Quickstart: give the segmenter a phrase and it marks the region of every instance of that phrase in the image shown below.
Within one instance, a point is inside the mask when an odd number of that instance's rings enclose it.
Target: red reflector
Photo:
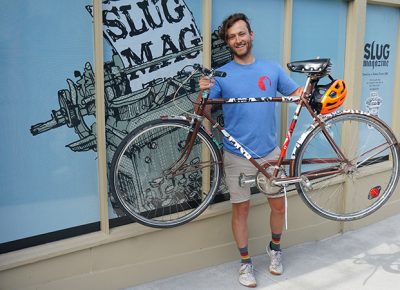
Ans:
[[[381,190],[381,186],[377,186],[372,188],[371,188],[369,192],[368,199],[372,199],[378,197],[379,195]]]

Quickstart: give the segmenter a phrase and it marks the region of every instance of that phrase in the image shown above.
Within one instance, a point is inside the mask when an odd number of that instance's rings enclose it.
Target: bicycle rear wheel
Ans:
[[[170,170],[180,157],[191,129],[189,122],[182,120],[155,120],[142,125],[130,133],[121,143],[115,153],[111,164],[110,183],[110,189],[128,216],[140,223],[147,226],[161,228],[174,227],[188,222],[202,213],[211,202],[218,190],[222,171],[222,163],[219,149],[206,132],[202,129],[198,132],[192,149],[188,157],[175,172]]]
[[[313,129],[307,136],[296,154],[294,169],[294,176],[306,176],[309,180],[309,185],[305,182],[296,185],[301,198],[314,212],[328,219],[339,221],[349,221],[359,219],[369,215],[377,210],[387,201],[397,185],[399,174],[399,146],[395,137],[387,126],[380,120],[369,115],[353,112],[347,112],[325,120],[325,125],[329,133],[351,164],[339,161],[336,154],[324,135],[319,125]],[[336,169],[342,172],[317,179],[311,175],[317,171],[331,171]],[[345,146],[341,145],[346,138]]]

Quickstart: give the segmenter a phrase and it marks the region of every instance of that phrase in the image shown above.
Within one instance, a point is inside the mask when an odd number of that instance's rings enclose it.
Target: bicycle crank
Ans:
[[[239,183],[240,187],[252,187],[256,186],[263,193],[269,195],[273,195],[279,193],[282,189],[284,187],[292,184],[301,183],[304,188],[308,191],[311,191],[313,188],[311,183],[307,177],[303,176],[292,178],[286,178],[284,174],[281,174],[281,178],[277,178],[269,179],[264,175],[260,172],[258,172],[257,175],[247,175],[243,173],[239,175]],[[275,169],[271,167],[272,169],[271,171]]]
[[[284,179],[280,180],[274,180],[272,183],[275,185],[282,186],[286,186],[291,184],[300,183],[301,183],[304,188],[308,191],[311,191],[313,188],[311,183],[308,178],[304,176],[301,176],[297,178]]]
[[[274,195],[280,192],[282,188],[282,186],[280,185],[274,184],[275,179],[268,179],[265,175],[260,172],[259,172],[255,175],[247,175],[243,173],[239,175],[239,183],[240,187],[252,187],[257,186],[258,189],[263,193],[269,195]],[[272,175],[275,169],[275,167],[271,166],[266,169],[267,170],[268,174]],[[279,176],[285,176],[284,171],[283,169],[279,169]]]

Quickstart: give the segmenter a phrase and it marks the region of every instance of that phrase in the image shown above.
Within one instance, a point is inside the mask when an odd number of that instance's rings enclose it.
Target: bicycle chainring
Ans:
[[[272,181],[274,180],[273,178],[269,180],[265,175],[260,172],[258,172],[256,176],[256,184],[258,189],[263,193],[267,195],[271,195],[272,196],[278,193],[282,190],[282,186],[278,186],[273,184]],[[267,173],[273,176],[274,170],[277,168],[274,166],[270,166],[266,168]],[[279,170],[278,176],[285,176],[285,170],[282,168],[277,169]]]

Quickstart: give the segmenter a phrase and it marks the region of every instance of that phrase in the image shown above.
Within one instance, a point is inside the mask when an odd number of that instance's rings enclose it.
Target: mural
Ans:
[[[109,167],[116,148],[129,132],[143,123],[163,115],[181,114],[181,110],[188,111],[193,109],[192,101],[197,97],[198,89],[197,84],[199,75],[195,75],[189,82],[184,84],[176,98],[174,103],[172,99],[177,89],[187,77],[193,64],[202,62],[202,38],[193,15],[185,1],[152,0],[148,1],[104,1],[103,9],[104,38],[110,47],[111,61],[104,62],[104,83],[105,99],[107,162]],[[63,126],[73,129],[78,139],[65,146],[75,152],[96,151],[96,124],[93,120],[95,116],[95,79],[92,63],[86,62],[82,71],[74,71],[75,80],[67,79],[68,88],[60,89],[57,94],[59,107],[51,109],[51,119],[31,125],[30,133],[35,136]],[[215,31],[212,35],[212,67],[219,67],[231,59],[230,53]],[[132,172],[123,176],[125,184],[136,184],[140,183],[135,177],[139,172]],[[110,196],[114,211],[119,216],[124,215]],[[87,11],[92,15],[92,6],[86,6]],[[133,171],[143,167],[135,165]],[[160,192],[160,196],[167,196],[166,192]],[[221,114],[217,111],[213,114]],[[168,147],[168,143],[162,145]],[[176,102],[180,109],[175,106]]]

